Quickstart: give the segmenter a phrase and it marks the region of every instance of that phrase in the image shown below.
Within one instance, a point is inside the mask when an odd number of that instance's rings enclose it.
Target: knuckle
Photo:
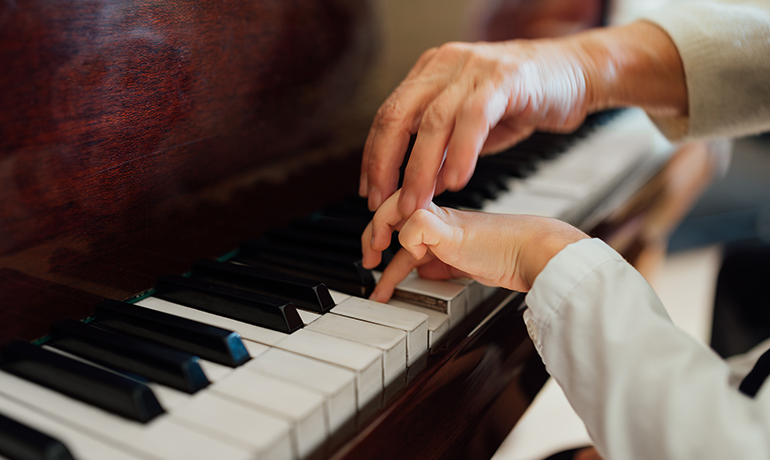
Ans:
[[[405,118],[406,113],[402,105],[397,97],[390,97],[378,110],[376,116],[378,127],[383,127],[385,128],[401,124]]]
[[[439,104],[432,104],[426,111],[423,117],[420,128],[426,131],[431,132],[439,131],[445,129],[449,123],[453,120],[453,116],[445,109],[437,105]]]
[[[417,223],[422,223],[427,222],[432,214],[431,212],[425,209],[419,209],[414,212],[413,217]]]
[[[390,171],[387,167],[385,163],[381,161],[370,161],[368,172],[370,177],[373,182],[378,182],[387,176]]]
[[[439,46],[437,52],[443,55],[448,55],[453,56],[466,53],[468,49],[468,44],[460,42],[447,42]]]
[[[423,52],[418,60],[418,63],[426,62],[433,58],[437,53],[439,49],[436,47],[432,47]]]
[[[488,116],[486,108],[486,103],[485,99],[479,98],[470,98],[464,102],[462,108],[463,114],[467,116],[469,119],[478,120],[486,120]]]

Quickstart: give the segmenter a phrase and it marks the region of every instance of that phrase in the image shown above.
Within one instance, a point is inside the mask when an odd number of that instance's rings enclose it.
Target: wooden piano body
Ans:
[[[56,0],[0,1],[0,238],[0,345],[14,339],[29,341],[44,336],[52,323],[64,318],[85,319],[102,298],[125,299],[153,287],[158,275],[185,272],[195,260],[222,256],[239,243],[356,192],[360,152],[375,110],[425,48],[450,40],[477,37],[500,38],[500,25],[487,9],[494,3],[456,0],[440,2],[333,0],[221,1],[90,0],[76,3]],[[483,458],[491,455],[547,377],[513,305],[503,309],[469,336],[494,306],[492,302],[464,321],[430,357],[425,371],[339,450],[328,454],[341,458]],[[601,1],[562,2],[580,6],[562,18],[557,1],[515,2],[504,13],[518,21],[518,36],[536,36],[555,23],[568,30],[601,24],[606,7]],[[647,239],[659,240],[663,231],[650,236],[633,216],[654,214],[647,199],[640,206],[618,212],[603,228],[622,235],[632,253]],[[708,172],[707,161],[701,161],[698,172]],[[658,180],[655,197],[666,187]]]

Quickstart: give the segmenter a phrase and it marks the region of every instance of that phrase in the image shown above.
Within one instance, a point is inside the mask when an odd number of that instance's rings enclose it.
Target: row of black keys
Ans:
[[[97,306],[95,315],[88,324],[70,320],[61,321],[53,326],[46,344],[119,372],[131,374],[133,378],[98,368],[24,342],[10,343],[0,353],[1,369],[124,417],[146,423],[164,412],[144,378],[192,394],[210,384],[199,364],[199,357],[231,367],[239,366],[251,358],[237,333],[123,302],[108,300]],[[360,233],[371,215],[360,200],[353,199],[317,215],[294,222],[291,226],[273,231],[259,240],[244,242],[232,262],[203,261],[196,263],[188,276],[169,275],[159,278],[154,295],[173,302],[259,326],[290,333],[304,326],[295,307],[323,314],[335,306],[326,284],[312,278],[322,278],[334,288],[353,295],[367,296],[374,284],[372,273],[360,265]],[[0,454],[10,458],[71,458],[66,448],[57,440],[5,417],[0,417]]]

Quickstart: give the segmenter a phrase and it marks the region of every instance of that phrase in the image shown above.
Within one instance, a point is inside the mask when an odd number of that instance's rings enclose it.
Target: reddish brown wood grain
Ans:
[[[366,131],[350,129],[349,108],[354,91],[376,51],[369,3],[354,0],[208,1],[112,0],[32,0],[23,2],[0,1],[0,213],[0,266],[38,279],[104,296],[121,298],[151,287],[158,273],[185,271],[196,258],[222,255],[243,238],[251,236],[354,190],[356,157]],[[9,321],[2,316],[10,296],[0,291],[0,323]],[[331,158],[320,167],[308,152]],[[28,334],[10,334],[29,339]]]

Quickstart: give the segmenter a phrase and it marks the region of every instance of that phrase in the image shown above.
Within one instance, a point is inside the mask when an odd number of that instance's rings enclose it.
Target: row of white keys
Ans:
[[[101,440],[95,437],[85,434],[74,428],[69,424],[58,421],[5,396],[0,394],[0,413],[19,422],[36,429],[59,440],[66,446],[75,459],[82,460],[140,460],[140,457]]]
[[[427,326],[428,334],[428,346],[431,350],[445,337],[449,330],[449,315],[430,309],[413,305],[402,301],[391,299],[387,304],[400,308],[413,311],[424,314],[428,316]]]
[[[231,400],[235,403],[250,406],[285,420],[291,425],[292,444],[299,458],[306,458],[315,451],[321,448],[329,433],[329,429],[324,412],[324,399],[321,394],[260,373],[249,368],[245,368],[212,385],[209,391]],[[205,415],[206,411],[200,411],[195,414]],[[200,397],[196,395],[194,405]]]
[[[499,288],[495,286],[487,286],[470,278],[456,278],[447,280],[449,282],[459,284],[467,287],[468,293],[467,291],[468,300],[466,314],[470,314],[473,310],[484,302],[488,298],[494,294]]]
[[[305,329],[372,346],[382,350],[383,378],[384,387],[390,385],[400,376],[406,373],[407,363],[406,332],[396,329],[335,314],[326,314],[306,325]]]
[[[351,372],[356,391],[356,407],[361,409],[377,396],[383,387],[382,376],[381,351],[371,347],[309,331],[301,330],[289,335],[183,306],[156,298],[150,297],[137,303],[137,305],[238,332],[245,341],[257,342],[270,347],[276,347],[308,357],[324,363],[334,365]]]
[[[392,298],[400,301],[445,313],[449,316],[449,328],[455,327],[467,314],[469,299],[469,290],[465,286],[445,280],[434,280],[422,278],[413,270],[409,275],[396,286]],[[373,272],[377,282],[381,276],[381,272]]]
[[[281,405],[277,411],[271,395],[265,396],[265,392],[272,391],[276,382],[265,383],[265,378],[254,372],[245,371],[230,374],[214,382],[211,386],[192,395],[155,383],[148,384],[172,419],[199,432],[242,447],[258,458],[273,459],[303,458],[321,446],[328,431],[325,418],[320,406],[322,396],[280,381],[282,391],[274,397],[282,397],[292,403]],[[253,392],[244,398],[239,392],[227,389],[234,386],[250,388]]]
[[[279,453],[285,453],[284,445],[290,445],[294,453],[293,458],[305,458],[320,449],[332,430],[340,427],[356,415],[354,375],[341,369],[332,368],[331,373],[348,379],[346,383],[350,391],[342,391],[332,388],[332,392],[336,391],[336,407],[326,404],[327,396],[321,391],[284,380],[244,367],[233,370],[201,359],[207,372],[215,371],[216,377],[210,379],[213,384],[192,396],[155,383],[149,384],[163,405],[170,412],[171,417],[211,435],[246,444],[248,448],[269,454],[269,458],[280,458]],[[257,343],[251,343],[248,347],[255,361],[271,348]],[[284,425],[288,427],[286,439],[291,438],[291,443],[282,443],[275,439],[275,429],[282,429]],[[272,426],[272,429],[261,430],[258,436],[249,433],[248,425],[257,426]],[[316,362],[315,370],[328,373],[331,366]],[[286,367],[282,363],[270,365],[269,362],[261,366],[266,369]],[[306,382],[314,382],[313,377],[305,372]],[[249,421],[245,426],[232,422],[238,420]],[[329,390],[328,381],[323,390]],[[232,415],[223,419],[224,414]]]
[[[344,316],[376,324],[403,331],[406,335],[407,366],[411,366],[427,353],[428,345],[428,315],[421,313],[402,309],[370,300],[349,296],[330,290],[336,306],[331,309],[330,313]]]
[[[376,396],[382,387],[398,376],[404,368],[404,360],[411,364],[426,353],[428,345],[428,315],[337,293],[332,293],[339,305],[332,310],[331,315],[322,316],[311,312],[299,312],[307,325],[305,329],[288,335],[245,324],[150,297],[137,304],[240,332],[251,352],[253,345],[248,342],[254,340],[275,348],[265,353],[265,357],[281,354],[301,359],[297,354],[334,364],[355,371],[355,388],[364,398],[356,404],[350,404],[351,386],[337,383],[322,388],[328,432],[333,433],[354,416],[356,407],[361,410],[367,402]],[[269,366],[262,364],[261,356],[257,357],[246,366],[257,367],[259,371],[298,384],[306,384],[315,380],[313,376],[316,372],[309,372],[303,368],[308,366],[295,366],[295,369],[304,369],[301,373],[286,371],[285,359],[272,359]],[[372,361],[372,366],[361,365],[365,360],[358,359],[358,363],[351,367],[351,352],[354,345],[350,341],[363,343],[377,348],[383,356]],[[216,382],[213,387],[215,391],[227,386]],[[340,336],[347,340],[340,341]]]
[[[660,135],[642,110],[627,110],[587,137],[576,142],[563,155],[543,163],[533,175],[523,179],[511,179],[509,186],[510,191],[485,204],[483,211],[496,213],[527,214],[573,220],[586,210],[586,205],[590,205],[600,196],[607,193],[607,188],[624,176],[643,160],[667,149],[663,146],[656,146],[656,140]]]
[[[191,394],[157,383],[141,381],[149,386],[171,419],[196,431],[228,443],[234,443],[247,450],[256,458],[275,459],[300,458],[300,453],[317,448],[320,443],[316,440],[310,439],[298,441],[295,434],[296,430],[292,423],[290,414],[280,413],[272,415],[263,409],[247,407],[232,402],[207,388]],[[121,375],[121,373],[50,346],[43,346],[48,350],[108,371]],[[225,380],[229,373],[210,381]],[[128,378],[140,379],[129,373]],[[214,366],[219,366],[214,363],[209,363]],[[259,388],[255,381],[255,388]]]
[[[163,460],[204,459],[218,458],[237,459],[253,458],[253,454],[246,449],[202,434],[175,420],[167,414],[162,415],[145,424],[125,419],[10,374],[0,371],[0,394],[60,423],[69,425],[88,435],[105,441],[129,453],[140,457]]]
[[[357,410],[356,401],[355,375],[351,371],[277,348],[271,348],[263,354],[246,363],[245,366],[256,371],[317,391],[324,395],[328,424],[331,432],[336,433],[352,420]]]

